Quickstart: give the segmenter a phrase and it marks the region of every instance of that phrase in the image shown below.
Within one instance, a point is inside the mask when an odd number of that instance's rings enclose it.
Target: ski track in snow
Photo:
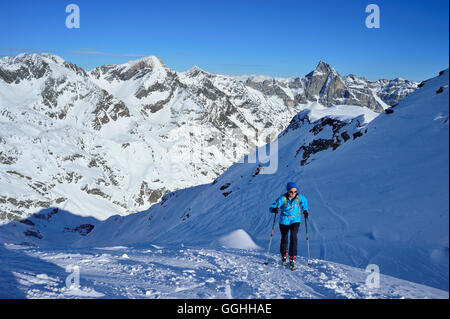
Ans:
[[[168,248],[154,245],[144,248],[135,248],[123,246],[74,250],[50,250],[35,248],[26,248],[15,245],[5,245],[1,251],[10,261],[17,257],[21,263],[1,264],[3,276],[9,272],[14,279],[0,280],[0,290],[6,293],[8,285],[13,286],[26,298],[174,298],[237,298],[242,299],[275,298],[448,298],[448,292],[382,275],[380,281],[380,289],[369,289],[365,284],[366,275],[365,270],[314,259],[311,266],[306,265],[306,259],[302,257],[298,258],[297,270],[293,272],[279,264],[278,258],[271,256],[269,265],[264,265],[265,255],[261,250],[226,249],[221,250],[180,247],[180,246]],[[80,286],[68,288],[66,281],[71,272],[66,270],[68,266],[78,266],[80,270]],[[35,267],[35,263],[45,262],[47,267]]]
[[[329,205],[327,200],[324,197],[317,184],[316,179],[318,178],[310,178],[311,184],[313,187],[313,189],[317,194],[321,204],[330,212],[330,216],[336,220],[336,225],[339,225],[340,229],[339,232],[342,234],[347,234],[349,231],[349,222],[344,218],[334,209]],[[346,254],[349,260],[351,260],[353,265],[357,265],[358,263],[353,256],[353,252],[357,250],[364,253],[364,250],[353,245],[343,239],[342,244],[346,248],[341,250],[347,253]],[[324,235],[320,234],[320,230],[316,228],[313,229],[317,232],[322,242],[320,246],[320,254],[319,258],[326,260],[327,258],[327,244],[324,240]]]

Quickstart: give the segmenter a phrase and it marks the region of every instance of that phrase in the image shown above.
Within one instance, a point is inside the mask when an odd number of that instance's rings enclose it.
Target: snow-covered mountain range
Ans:
[[[2,57],[0,63],[0,222],[6,222],[25,218],[45,207],[62,207],[83,216],[94,216],[103,220],[114,214],[125,215],[146,209],[170,191],[211,182],[233,164],[257,146],[263,145],[268,141],[258,137],[268,132],[275,136],[289,125],[292,118],[301,110],[326,108],[331,112],[337,106],[381,112],[418,88],[417,83],[401,79],[372,81],[353,75],[341,76],[328,64],[320,62],[315,70],[304,77],[284,79],[259,76],[228,76],[212,74],[195,67],[185,72],[175,72],[154,56],[118,65],[106,65],[87,71],[52,54],[21,54],[14,57]]]
[[[29,256],[55,261],[60,265],[67,264],[66,254],[57,254],[58,249],[72,249],[90,267],[96,282],[104,259],[118,264],[113,268],[120,272],[120,258],[130,259],[126,253],[133,247],[133,269],[142,276],[146,271],[164,276],[164,272],[177,282],[186,277],[167,274],[168,257],[187,258],[179,270],[191,267],[202,279],[191,278],[195,285],[188,287],[172,286],[156,281],[158,295],[183,296],[210,296],[267,297],[300,297],[309,290],[308,297],[334,297],[333,293],[346,297],[440,297],[448,298],[449,240],[449,147],[449,97],[448,93],[449,71],[445,70],[436,77],[422,82],[419,89],[380,114],[363,107],[349,106],[325,106],[316,102],[299,112],[279,135],[277,139],[247,155],[241,163],[235,163],[211,183],[178,190],[165,195],[161,202],[140,213],[124,216],[114,215],[103,221],[92,217],[84,217],[71,210],[52,207],[19,222],[12,222],[0,228],[0,241],[24,248]],[[285,191],[285,183],[291,179],[299,183],[301,193],[308,198],[310,208],[309,227],[312,258],[318,268],[302,267],[299,275],[283,275],[271,268],[260,269],[268,242],[273,216],[268,210],[269,205]],[[378,296],[363,289],[358,281],[348,278],[362,275],[356,269],[363,269],[370,264],[375,264],[386,277]],[[276,151],[277,171],[266,175],[269,165],[251,160],[268,150]],[[120,252],[117,256],[100,254],[95,248],[113,246]],[[189,262],[207,262],[205,274],[196,266],[187,266]],[[303,224],[299,255],[306,256]],[[278,246],[274,244],[271,251],[271,260],[278,260]],[[283,281],[296,283],[288,286],[288,295],[278,286]],[[204,290],[214,281],[220,281],[220,287],[213,291]],[[139,270],[144,259],[154,268]],[[442,289],[434,292],[432,288],[419,289],[416,283]],[[274,242],[279,242],[279,232],[275,231]],[[330,263],[335,262],[353,267],[344,271],[345,266]],[[260,280],[257,274],[262,272],[267,276]],[[407,280],[416,284],[406,284],[398,280]],[[46,281],[50,288],[54,281]],[[248,267],[243,264],[249,258]]]

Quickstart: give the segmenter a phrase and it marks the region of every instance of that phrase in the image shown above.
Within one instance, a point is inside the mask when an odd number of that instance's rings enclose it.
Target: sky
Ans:
[[[23,52],[34,53],[48,52],[59,56],[88,70],[103,64],[118,64],[150,55],[156,55],[169,67],[177,71],[184,71],[195,65],[211,73],[235,75],[256,74],[284,77],[303,76],[312,71],[321,60],[330,64],[342,75],[355,74],[373,80],[384,78],[392,79],[398,77],[419,81],[433,77],[441,70],[448,68],[449,54],[449,0],[322,0],[270,1],[258,0],[145,0],[110,1],[96,0],[48,0],[42,1],[2,0],[0,6],[0,56],[13,56]],[[380,28],[366,28],[366,19],[372,12],[366,13],[366,6],[375,3],[379,8]],[[65,12],[68,4],[76,4],[79,9],[79,28],[68,28],[65,21],[73,12]]]

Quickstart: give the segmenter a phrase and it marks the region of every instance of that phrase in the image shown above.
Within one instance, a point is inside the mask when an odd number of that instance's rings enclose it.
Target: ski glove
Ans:
[[[305,220],[308,216],[308,212],[306,209],[303,213],[305,217]]]
[[[272,208],[272,213],[278,214],[277,213],[279,212],[279,208],[275,207],[277,208]]]

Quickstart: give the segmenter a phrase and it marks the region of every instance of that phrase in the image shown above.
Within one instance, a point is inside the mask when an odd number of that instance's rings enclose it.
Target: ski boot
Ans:
[[[287,266],[287,254],[282,254],[281,259],[281,263],[283,266]]]
[[[293,272],[296,268],[295,263],[295,256],[290,256],[289,259],[289,267]]]

